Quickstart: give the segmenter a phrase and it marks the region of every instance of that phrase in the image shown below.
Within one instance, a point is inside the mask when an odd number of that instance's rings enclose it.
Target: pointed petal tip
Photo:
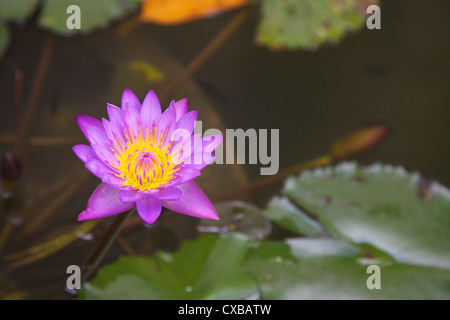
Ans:
[[[210,212],[202,217],[201,217],[202,219],[215,220],[220,220],[220,219],[216,211],[210,211]]]
[[[119,107],[111,103],[106,102],[108,103],[106,103],[108,109],[109,108],[119,108]]]
[[[129,107],[133,107],[138,111],[140,111],[141,107],[141,103],[140,101],[132,90],[128,88],[125,88],[123,92],[121,100],[121,107],[122,109],[126,109]]]
[[[158,120],[161,116],[162,112],[160,103],[158,98],[156,94],[153,90],[150,90],[145,97],[142,103],[140,114],[140,118],[143,124],[150,126]]]
[[[76,116],[75,114],[75,119],[80,128],[82,128],[83,123],[86,121],[89,116],[87,115],[81,114],[77,114]]]
[[[125,88],[122,94],[122,99],[124,96],[135,95],[133,91],[129,88]]]
[[[114,189],[104,183],[100,183],[98,187],[94,191],[89,199],[86,209],[81,213],[79,217],[79,221],[90,219],[100,218],[117,214],[124,212],[133,208],[136,205],[133,203],[123,203],[119,200],[118,193],[119,195],[119,190]]]
[[[181,100],[174,102],[175,106],[176,112],[177,121],[184,115],[188,112],[188,99],[186,98],[181,99]]]
[[[172,211],[196,217],[201,218],[216,220],[218,219],[218,215],[213,205],[209,199],[197,185],[194,181],[190,181],[182,184],[176,187],[182,191],[182,195],[179,201],[163,201],[162,205]]]
[[[92,215],[93,214],[89,212],[88,209],[84,209],[79,215],[77,220],[80,221],[90,220],[94,219],[99,218]]]
[[[219,217],[217,212],[214,212],[214,215],[209,219],[214,220],[220,220],[220,217]]]
[[[158,99],[156,92],[152,89],[148,91],[145,98],[144,99],[148,97],[148,99],[156,99],[154,98]]]
[[[92,160],[100,160],[93,150],[91,146],[87,145],[80,144],[72,147],[72,150],[77,157],[83,162],[86,164],[88,162]]]
[[[87,219],[84,214],[84,211],[82,212],[78,215],[77,221],[83,221],[87,220]]]
[[[141,197],[136,203],[136,208],[139,215],[144,222],[150,225],[156,221],[160,215],[162,210],[162,203],[159,199],[152,197]]]
[[[212,220],[220,220],[219,216],[216,209],[215,208],[214,204],[211,203],[213,202],[210,202],[211,204],[207,211],[207,213],[201,218]]]
[[[85,145],[86,146],[88,145],[79,144],[78,145],[74,145],[72,148],[72,150],[76,155],[79,149],[83,149]]]

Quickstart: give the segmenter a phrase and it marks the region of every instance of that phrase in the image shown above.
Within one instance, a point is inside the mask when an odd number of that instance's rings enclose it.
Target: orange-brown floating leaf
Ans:
[[[215,15],[225,11],[235,9],[243,6],[247,4],[247,0],[147,0],[143,2],[141,9],[140,18],[142,21],[165,25],[175,25]]]
[[[345,159],[356,156],[373,149],[382,142],[389,136],[390,130],[388,126],[384,125],[375,125],[362,128],[363,129],[356,130],[333,143],[331,149],[331,154],[334,159]]]

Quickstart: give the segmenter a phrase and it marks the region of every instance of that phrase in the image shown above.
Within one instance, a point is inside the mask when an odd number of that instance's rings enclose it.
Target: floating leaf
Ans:
[[[283,198],[275,197],[268,207],[270,217],[275,220],[277,211],[281,211],[279,220],[289,211],[305,215],[304,211],[316,217],[331,238],[299,238],[276,242],[262,241],[257,248],[251,250],[245,263],[246,268],[257,280],[263,299],[450,299],[450,242],[447,237],[450,230],[450,190],[437,183],[424,180],[419,174],[407,172],[402,168],[378,164],[367,167],[361,167],[354,163],[343,163],[333,167],[320,168],[302,173],[299,177],[289,177],[282,191],[283,195],[303,209],[298,208]],[[372,275],[376,276],[379,289],[372,287]]]
[[[257,31],[257,41],[262,44],[274,50],[291,49],[314,49],[326,42],[336,43],[343,37],[346,32],[359,29],[363,24],[365,17],[365,10],[367,6],[377,2],[372,0],[343,0],[339,1],[331,0],[262,0],[262,18]]]
[[[299,234],[313,237],[320,236],[323,232],[322,226],[315,220],[308,216],[286,198],[282,197],[276,196],[269,203],[266,209],[262,212],[264,216],[270,219],[286,229]]]
[[[376,260],[362,259],[358,254],[358,249],[344,242],[331,239],[291,239],[285,243],[281,242],[262,242],[259,247],[251,251],[245,265],[247,270],[254,276],[258,283],[264,299],[358,299],[450,299],[450,271],[435,267],[411,265],[399,263],[383,264]],[[368,267],[372,265],[379,265],[379,281],[380,289],[368,287],[367,282],[372,283],[371,277],[374,272]]]
[[[341,239],[346,239],[356,244],[369,244],[385,252],[399,262],[450,268],[450,242],[448,236],[450,228],[450,191],[436,182],[429,183],[425,191],[423,189],[423,179],[418,173],[408,174],[403,168],[377,164],[363,169],[354,163],[344,163],[335,167],[328,167],[305,172],[298,178],[293,177],[287,180],[283,193],[307,211],[315,214],[331,235]],[[422,196],[424,192],[429,193],[427,197]]]
[[[40,1],[41,0],[19,0],[21,1],[13,0],[2,0],[0,3],[0,18],[8,20],[19,21],[24,21],[33,13]]]
[[[184,23],[195,20],[216,15],[224,11],[238,8],[247,4],[247,0],[173,0],[169,1],[163,0],[147,0],[143,2],[140,17],[142,21],[150,22],[165,25],[174,25]]]
[[[43,4],[42,10],[39,19],[40,26],[59,34],[67,35],[79,33],[85,33],[90,32],[99,27],[102,27],[117,19],[122,18],[127,14],[133,11],[141,1],[139,0],[97,0],[93,1],[89,0],[46,0]],[[80,9],[81,29],[67,29],[67,20],[72,13],[67,13],[67,8],[72,5],[77,5]]]
[[[223,237],[209,234],[202,236],[195,240],[183,242],[179,250],[173,253],[159,252],[152,257],[122,257],[116,262],[101,269],[95,279],[84,287],[81,292],[81,298],[90,299],[179,299],[183,300],[206,299],[243,299],[257,295],[258,291],[255,282],[245,271],[241,265],[249,247],[248,239],[242,235],[232,234]]]

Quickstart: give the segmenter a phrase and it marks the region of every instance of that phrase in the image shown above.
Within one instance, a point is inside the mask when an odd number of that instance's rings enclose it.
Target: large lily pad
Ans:
[[[418,173],[411,174],[399,167],[377,164],[363,168],[354,163],[343,163],[334,167],[327,167],[305,172],[298,177],[289,177],[282,191],[284,198],[276,197],[269,203],[264,215],[287,227],[291,224],[290,230],[302,235],[315,236],[314,228],[306,228],[304,223],[294,221],[315,221],[323,226],[327,238],[299,238],[276,242],[261,242],[258,248],[252,250],[246,262],[246,268],[257,280],[264,299],[450,299],[450,242],[448,236],[450,229],[450,191],[436,182],[425,181]],[[376,272],[379,288],[372,287]],[[379,270],[374,272],[370,266]],[[316,220],[310,220],[312,215]],[[302,208],[297,208],[294,203]]]
[[[241,265],[249,247],[247,238],[236,234],[232,234],[222,237],[215,235],[205,235],[195,240],[184,242],[179,250],[174,253],[159,252],[152,257],[122,257],[116,262],[101,269],[96,278],[83,289],[82,296],[87,299],[185,299],[189,300],[198,299],[243,299],[258,295],[258,290],[255,282],[245,271]]]
[[[251,252],[246,264],[246,268],[257,280],[261,290],[263,299],[450,299],[450,271],[441,268],[394,263],[383,263],[376,259],[361,258],[356,248],[347,243],[331,239],[292,239],[286,243],[278,242],[264,242],[256,249]],[[374,265],[380,267],[376,272],[370,268]],[[378,280],[379,289],[371,287]],[[378,271],[379,278],[375,280],[370,277],[375,277]]]
[[[315,214],[331,235],[337,238],[347,240],[355,244],[368,244],[383,251],[394,258],[397,262],[445,268],[450,268],[450,241],[448,236],[450,229],[450,191],[436,182],[427,182],[417,173],[409,174],[403,168],[377,164],[363,169],[355,163],[345,163],[337,166],[306,172],[299,177],[293,177],[287,180],[283,193],[308,212]]]

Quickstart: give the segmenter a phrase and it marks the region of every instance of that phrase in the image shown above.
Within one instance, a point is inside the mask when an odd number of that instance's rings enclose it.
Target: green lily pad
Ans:
[[[283,193],[305,210],[316,215],[329,234],[336,238],[346,240],[354,244],[368,244],[386,253],[398,262],[412,264],[445,268],[450,269],[450,190],[436,182],[428,182],[416,173],[410,174],[402,168],[378,164],[362,169],[355,163],[344,163],[335,167],[329,167],[303,173],[300,177],[292,177],[286,181]]]
[[[268,204],[266,209],[261,213],[266,217],[284,228],[300,235],[315,237],[320,236],[323,232],[323,228],[318,222],[307,215],[292,203],[287,197],[275,196]]]
[[[35,10],[38,4],[39,4],[39,0],[24,0],[20,1],[14,0],[2,0],[0,3],[0,20],[22,22],[26,20]],[[9,45],[11,36],[9,29],[6,23],[4,24],[0,22],[0,59],[2,58],[6,51]]]
[[[141,0],[97,0],[93,1],[89,0],[46,0],[43,4],[42,12],[39,17],[39,24],[43,27],[52,31],[58,34],[69,35],[79,33],[88,33],[99,27],[103,27],[111,23],[112,21],[123,17],[136,9],[138,4],[140,4]],[[73,13],[67,13],[67,8],[72,5],[77,5],[80,9],[80,29],[68,29],[67,24],[67,20]]]
[[[251,251],[245,265],[248,272],[254,276],[258,283],[264,299],[281,299],[285,300],[298,299],[391,299],[450,299],[450,272],[444,269],[433,267],[412,265],[397,263],[384,264],[375,259],[362,259],[358,253],[358,249],[347,243],[331,239],[291,239],[285,243],[281,242],[262,242],[259,247]]]
[[[262,0],[262,18],[257,31],[257,41],[262,44],[276,50],[286,49],[290,50],[295,49],[314,49],[326,42],[335,43],[339,41],[348,31],[354,31],[360,29],[364,22],[366,15],[365,10],[370,4],[374,4],[374,1],[364,0],[344,0],[340,1],[328,0]]]
[[[90,299],[183,299],[187,300],[202,299],[243,299],[258,295],[258,290],[255,282],[245,271],[241,265],[249,247],[248,239],[242,235],[234,234],[223,236],[209,234],[190,241],[185,241],[175,253],[158,252],[154,257],[122,257],[116,262],[102,268],[95,279],[91,282],[85,285],[81,292],[81,298]]]
[[[320,168],[302,173],[299,177],[289,177],[281,193],[289,199],[276,197],[268,204],[269,218],[282,220],[287,210],[302,218],[315,217],[324,229],[327,238],[296,238],[276,242],[262,241],[257,248],[251,250],[245,264],[246,269],[257,280],[263,299],[450,299],[450,243],[448,236],[450,229],[450,191],[439,183],[427,181],[418,174],[406,172],[403,168],[377,164],[367,167],[361,167],[355,163],[343,163],[333,167]],[[281,199],[286,204],[280,205]],[[281,216],[276,217],[277,210]],[[300,228],[297,233],[302,234]]]
[[[24,21],[33,13],[40,1],[41,0],[22,0],[18,1],[16,0],[2,0],[0,3],[0,18],[8,20],[19,21]]]

